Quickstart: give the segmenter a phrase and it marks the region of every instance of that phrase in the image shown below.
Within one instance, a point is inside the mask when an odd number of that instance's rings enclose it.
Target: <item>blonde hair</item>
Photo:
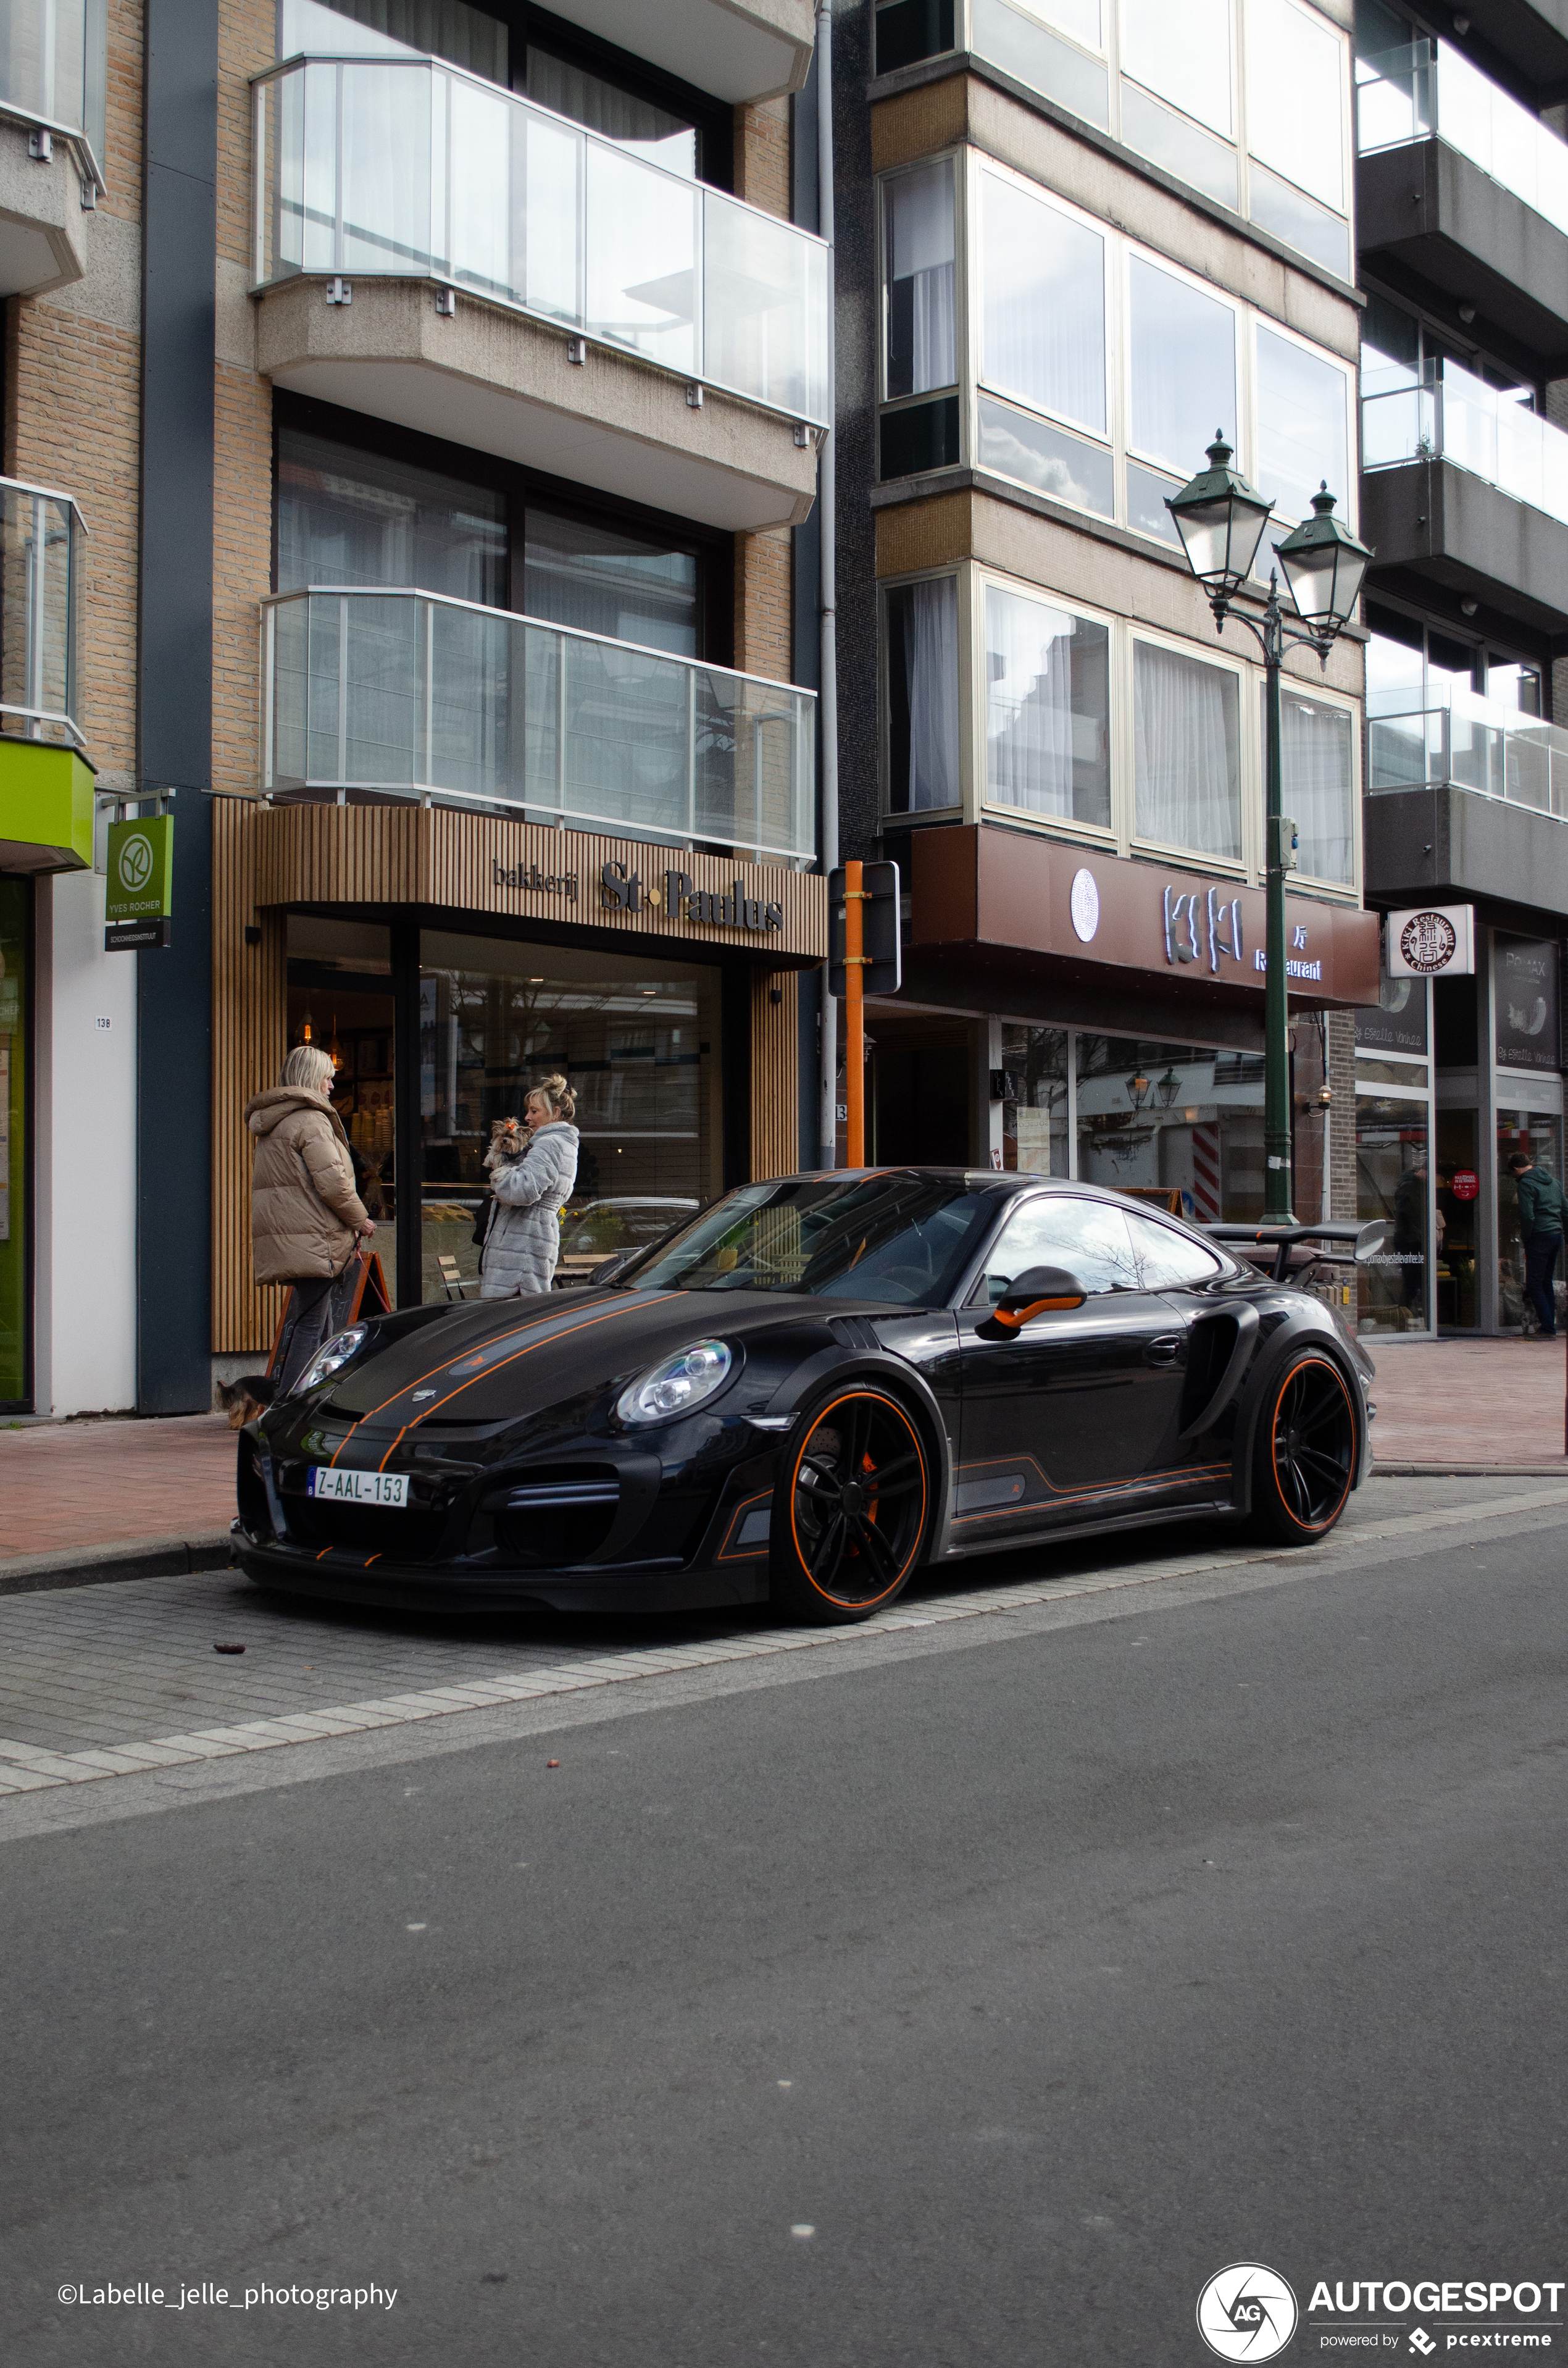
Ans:
[[[312,1043],[302,1043],[290,1050],[284,1063],[280,1078],[280,1086],[324,1092],[328,1089],[334,1070],[332,1055],[321,1046]]]
[[[525,1104],[538,1096],[544,1098],[552,1119],[570,1121],[575,1116],[575,1098],[563,1075],[555,1074],[539,1082],[525,1098]]]

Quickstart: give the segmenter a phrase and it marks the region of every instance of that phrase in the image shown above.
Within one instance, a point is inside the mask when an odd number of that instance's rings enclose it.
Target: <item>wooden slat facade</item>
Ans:
[[[752,957],[750,1167],[755,1179],[791,1171],[800,1164],[799,971],[826,959],[826,884],[821,876],[439,808],[263,804],[222,798],[214,802],[213,959],[213,1353],[262,1351],[276,1326],[278,1292],[256,1290],[250,1250],[250,1144],[242,1121],[245,1101],[277,1078],[287,1051],[286,917],[289,907],[423,907],[458,927],[464,913],[567,925],[648,942],[656,938],[672,957],[695,945],[720,946]],[[782,927],[761,931],[666,916],[665,870],[685,872],[695,894],[728,898],[779,907]],[[600,875],[607,863],[642,877],[642,908],[605,904]],[[576,885],[514,886],[518,878]],[[246,928],[260,928],[260,944],[245,943]]]

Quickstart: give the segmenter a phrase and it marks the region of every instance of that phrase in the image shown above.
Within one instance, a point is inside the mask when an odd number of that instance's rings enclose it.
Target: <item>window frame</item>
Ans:
[[[930,568],[899,571],[879,578],[877,667],[879,804],[881,828],[900,831],[956,823],[1000,825],[1122,859],[1137,857],[1251,886],[1263,885],[1265,672],[1246,652],[1187,639],[980,560],[967,558]],[[1006,804],[989,792],[985,601],[991,587],[1103,625],[1109,635],[1108,724],[1110,822],[1103,825]],[[1238,786],[1242,850],[1236,859],[1219,857],[1138,834],[1136,825],[1134,649],[1142,641],[1231,674],[1238,683]],[[960,800],[942,808],[895,811],[890,803],[891,707],[887,595],[908,585],[945,577],[957,581]],[[1302,871],[1295,876],[1316,899],[1359,908],[1364,863],[1364,756],[1361,707],[1357,696],[1287,669],[1283,689],[1345,712],[1350,719],[1353,877],[1341,882]]]
[[[882,422],[895,412],[958,397],[959,447],[955,466],[980,468],[1086,519],[1119,528],[1155,549],[1171,551],[1173,541],[1132,522],[1128,488],[1128,467],[1142,469],[1175,491],[1183,480],[1131,442],[1131,260],[1137,259],[1231,312],[1233,322],[1237,418],[1225,425],[1243,472],[1256,479],[1258,331],[1266,329],[1333,370],[1343,383],[1347,482],[1337,492],[1340,514],[1355,532],[1359,512],[1358,373],[1356,363],[1307,337],[1282,320],[1153,248],[971,142],[961,142],[878,176],[879,351],[877,368],[878,484],[900,483],[879,472]],[[1103,241],[1106,274],[1106,435],[1100,436],[1062,414],[987,382],[983,374],[983,195],[979,180],[988,174]],[[903,174],[949,160],[953,163],[955,247],[954,281],[956,383],[914,395],[889,397],[886,391],[890,305],[886,188]],[[1113,505],[1108,513],[1050,493],[981,459],[980,405],[987,399],[1046,424],[1110,459]],[[1280,518],[1281,532],[1301,522]]]

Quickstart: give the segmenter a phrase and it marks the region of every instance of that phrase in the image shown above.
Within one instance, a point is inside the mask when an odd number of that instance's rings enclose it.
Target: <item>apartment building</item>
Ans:
[[[508,0],[14,0],[0,44],[0,266],[6,272],[3,619],[0,622],[0,1406],[43,1411],[206,1406],[214,1375],[256,1366],[278,1314],[250,1273],[245,1102],[300,1041],[324,1044],[392,1287],[403,1304],[469,1283],[487,1133],[538,1074],[564,1070],[579,1093],[578,1248],[612,1250],[729,1185],[796,1167],[813,1132],[814,978],[826,947],[817,806],[813,508],[829,395],[828,262],[793,127],[815,33],[810,0],[569,0],[551,10]],[[106,952],[107,827],[112,815],[173,822],[168,943]]]
[[[902,991],[868,1008],[873,1151],[1059,1174],[1158,1196],[1199,1219],[1247,1219],[1263,1210],[1263,667],[1244,628],[1218,635],[1165,507],[1220,432],[1274,508],[1259,566],[1325,481],[1352,527],[1358,518],[1352,51],[1349,6],[1295,0],[888,0],[836,17],[841,828],[846,853],[896,857],[909,906]],[[1356,1007],[1377,999],[1378,921],[1364,909],[1361,829],[1363,636],[1352,630],[1327,660],[1294,652],[1283,683],[1284,810],[1297,820],[1301,851],[1288,905],[1296,1209],[1308,1216],[1350,1214],[1358,1204],[1352,1087]],[[1374,1274],[1359,1313],[1369,1328],[1397,1319],[1388,1276]]]
[[[1568,14],[1519,0],[1460,13],[1357,0],[1358,236],[1364,292],[1362,373],[1363,522],[1378,558],[1368,578],[1368,895],[1392,915],[1434,910],[1445,916],[1402,975],[1399,942],[1411,924],[1392,922],[1384,1007],[1358,1022],[1366,1183],[1386,1194],[1404,1169],[1423,1290],[1411,1307],[1447,1332],[1508,1332],[1526,1322],[1523,1258],[1508,1156],[1517,1151],[1562,1174],[1562,948],[1568,906]]]

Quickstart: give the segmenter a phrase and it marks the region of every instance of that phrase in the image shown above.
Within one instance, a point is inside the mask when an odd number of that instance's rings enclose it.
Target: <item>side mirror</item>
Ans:
[[[1015,1338],[1024,1325],[1043,1313],[1080,1308],[1088,1294],[1080,1280],[1063,1269],[1041,1266],[1028,1269],[1009,1282],[990,1316],[976,1328],[980,1337],[995,1339]]]
[[[1374,1219],[1362,1226],[1356,1237],[1353,1254],[1354,1262],[1358,1265],[1373,1262],[1384,1250],[1389,1234],[1389,1222],[1384,1219]]]

